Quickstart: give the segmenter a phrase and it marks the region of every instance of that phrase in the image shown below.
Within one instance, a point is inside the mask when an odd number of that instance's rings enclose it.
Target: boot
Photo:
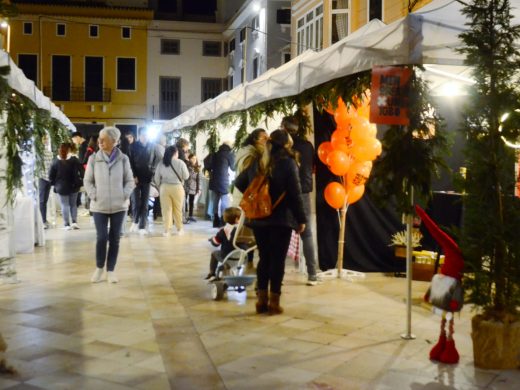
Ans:
[[[440,334],[439,339],[436,345],[431,349],[430,354],[430,360],[437,361],[439,361],[442,354],[445,348],[446,344],[446,333],[445,328],[446,320],[443,316],[441,323],[441,330]]]
[[[445,348],[441,355],[439,359],[440,362],[446,364],[457,364],[459,361],[459,354],[455,346],[455,343],[453,338],[454,330],[454,322],[452,317],[449,324],[449,328]]]
[[[257,290],[257,294],[256,311],[257,314],[267,313],[268,311],[268,295],[267,290]]]
[[[213,227],[215,228],[219,228],[221,226],[221,222],[219,217],[218,216],[214,216],[213,219]]]
[[[283,314],[283,309],[280,305],[280,294],[275,293],[271,292],[269,296],[269,300],[268,309],[269,315]]]

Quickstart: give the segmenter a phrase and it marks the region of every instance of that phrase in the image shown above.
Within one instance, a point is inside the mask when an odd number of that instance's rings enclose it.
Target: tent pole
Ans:
[[[406,333],[400,335],[402,339],[408,340],[412,340],[417,337],[411,333],[412,301],[412,249],[413,251],[412,242],[413,214],[411,213],[406,215],[406,239],[407,243],[406,248],[406,265],[407,287],[407,296],[406,300],[407,306],[407,316]],[[414,197],[413,188],[414,187],[410,186],[410,201],[413,208],[414,202]]]

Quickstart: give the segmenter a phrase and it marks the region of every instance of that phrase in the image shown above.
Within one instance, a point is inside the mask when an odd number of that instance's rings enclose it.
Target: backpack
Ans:
[[[270,184],[267,176],[262,174],[257,174],[249,184],[246,189],[239,205],[244,212],[246,217],[250,219],[258,219],[265,218],[271,215],[273,211],[283,199],[286,193],[282,193],[276,202],[272,205],[271,197],[269,191]]]

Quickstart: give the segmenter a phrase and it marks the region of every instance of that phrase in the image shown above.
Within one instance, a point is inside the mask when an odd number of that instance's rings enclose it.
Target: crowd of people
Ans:
[[[269,178],[271,199],[277,199],[271,214],[262,219],[249,219],[243,229],[253,237],[258,247],[259,260],[257,266],[257,298],[256,309],[258,313],[278,314],[283,312],[280,301],[286,256],[293,231],[301,236],[308,275],[308,285],[317,284],[317,266],[312,232],[309,226],[310,212],[310,194],[313,188],[314,149],[311,143],[298,135],[299,124],[295,117],[285,117],[279,128],[270,134],[264,129],[259,128],[250,133],[235,155],[230,142],[224,142],[217,151],[208,155],[201,166],[188,141],[182,138],[178,139],[175,145],[167,146],[163,136],[158,142],[152,142],[144,128],[140,129],[137,139],[133,133],[122,134],[116,127],[105,127],[94,137],[86,140],[78,131],[71,136],[71,142],[60,144],[57,157],[53,158],[47,143],[44,158],[45,169],[39,177],[40,209],[44,223],[47,229],[47,202],[52,186],[59,197],[65,230],[79,229],[77,218],[81,195],[80,191],[84,191],[84,205],[96,228],[96,268],[91,278],[93,284],[102,281],[106,269],[106,279],[113,284],[119,282],[115,272],[120,241],[127,216],[132,220],[129,232],[147,236],[151,194],[156,196],[153,208],[155,218],[162,214],[164,238],[173,234],[184,235],[184,224],[198,221],[194,216],[195,200],[201,193],[201,178],[204,173],[209,177],[209,203],[207,213],[211,216],[213,227],[221,229],[210,241],[214,246],[221,246],[220,250],[213,252],[208,280],[214,279],[216,266],[232,249],[232,239],[236,231],[241,212],[240,206],[242,195],[257,175],[264,175]],[[236,177],[232,182],[231,174],[234,170]]]

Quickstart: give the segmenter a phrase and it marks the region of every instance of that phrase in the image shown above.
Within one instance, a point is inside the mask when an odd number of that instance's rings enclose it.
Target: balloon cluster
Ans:
[[[332,182],[327,185],[324,192],[325,199],[330,206],[336,209],[342,208],[347,204],[353,204],[363,196],[365,189],[365,184],[370,174],[372,167],[372,161],[381,154],[382,148],[380,141],[376,139],[377,129],[376,124],[371,124],[368,119],[370,107],[368,99],[356,104],[357,108],[347,107],[340,97],[336,111],[326,110],[334,116],[337,125],[336,129],[331,136],[331,140],[320,144],[317,151],[319,159],[326,165],[333,174],[341,178],[341,182]]]

